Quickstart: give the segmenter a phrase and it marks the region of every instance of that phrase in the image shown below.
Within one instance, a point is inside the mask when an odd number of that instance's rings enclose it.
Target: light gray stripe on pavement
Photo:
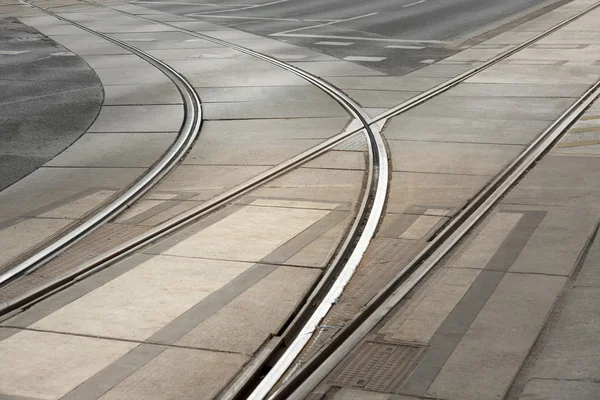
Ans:
[[[397,392],[407,394],[420,396],[424,395],[435,379],[452,353],[492,295],[510,267],[514,263],[545,216],[547,212],[537,211],[506,211],[523,213],[523,216],[490,260],[462,299],[442,324],[432,339],[422,359],[407,380],[402,384]]]
[[[257,283],[277,268],[277,265],[270,265],[256,264],[238,276],[221,288],[211,294],[196,305],[151,336],[147,341],[151,342],[169,344],[173,344],[186,334],[229,303],[241,294]]]
[[[97,373],[60,399],[65,400],[98,399],[115,386],[135,372],[164,351],[168,347],[146,344],[141,344],[122,357]]]
[[[300,233],[262,259],[261,262],[267,263],[280,264],[284,263],[305,247],[324,234],[344,219],[348,214],[348,212],[342,212],[334,210]]]
[[[88,293],[98,288],[153,257],[152,255],[136,254],[101,271],[93,275],[88,277],[68,288],[57,293],[26,310],[3,322],[2,325],[26,328],[54,312]]]

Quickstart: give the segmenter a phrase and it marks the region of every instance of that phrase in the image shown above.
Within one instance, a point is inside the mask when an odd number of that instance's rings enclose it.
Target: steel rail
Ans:
[[[328,310],[331,306],[328,302],[337,300],[352,275],[342,277],[345,283],[337,285],[334,276],[340,272],[335,268],[331,268],[321,280],[301,310],[287,328],[277,346],[270,349],[269,354],[264,357],[263,364],[271,361],[276,352],[281,348],[285,341],[293,337],[292,342],[265,377],[259,383],[249,398],[254,400],[265,398],[275,387],[309,340],[321,320],[324,316],[322,306]],[[570,17],[528,40],[490,59],[480,66],[476,67],[414,97],[373,118],[372,124],[376,127],[379,121],[382,127],[388,119],[407,111],[440,94],[482,71],[498,63],[588,13],[600,5],[600,2]],[[145,21],[168,26],[193,36],[235,49],[255,57],[257,52],[240,46],[165,22],[159,21],[102,5],[94,4],[100,7],[112,10]],[[243,377],[243,382],[235,382],[223,393],[219,397],[223,399],[241,398],[251,383],[252,374]],[[259,58],[277,65],[283,64],[285,69],[289,65],[269,56],[263,55]],[[340,251],[333,265],[338,262],[344,253]],[[339,295],[333,298],[327,297],[330,292]],[[357,265],[352,268],[353,275]],[[348,246],[347,239],[343,246]]]
[[[600,80],[593,85],[566,111],[480,192],[443,230],[406,266],[356,315],[334,336],[332,340],[310,359],[271,396],[269,400],[304,399],[343,359],[393,308],[399,304],[420,281],[446,256],[453,250],[456,246],[500,201],[531,169],[549,150],[571,126],[600,95]]]
[[[348,137],[360,131],[365,133],[370,154],[367,183],[359,209],[344,243],[338,253],[338,264],[334,264],[330,270],[344,271],[344,276],[349,280],[354,270],[358,265],[376,230],[382,213],[387,193],[388,173],[388,162],[387,151],[376,124],[372,128],[370,118],[362,108],[336,88],[313,75],[261,53],[219,40],[228,46],[260,59],[270,62],[303,78],[323,90],[345,108],[362,127],[352,130],[352,123],[346,131],[265,172],[187,212],[154,228],[145,234],[131,240],[61,276],[0,306],[0,315],[8,313],[26,305],[37,302],[57,291],[86,277],[129,255],[151,242],[161,239],[211,213],[262,184],[296,168],[308,161],[324,153]],[[340,279],[336,280],[338,288],[343,288],[346,284]],[[335,298],[331,297],[329,307],[334,303]],[[117,12],[123,12],[109,7],[104,7]]]
[[[129,207],[138,199],[156,185],[160,179],[166,175],[189,149],[199,134],[202,122],[202,116],[201,101],[190,83],[178,72],[163,62],[147,53],[130,45],[125,42],[93,30],[42,8],[25,0],[18,0],[22,3],[35,8],[60,20],[68,22],[80,29],[98,36],[123,48],[143,59],[158,69],[172,81],[179,91],[183,100],[185,117],[177,139],[157,163],[143,176],[134,183],[130,188],[82,223],[45,247],[0,275],[0,287],[21,275],[31,272],[52,259]]]
[[[373,125],[379,121],[383,122],[387,119],[402,113],[444,92],[459,83],[481,71],[499,62],[542,38],[597,7],[598,3],[558,24],[548,30],[516,47],[508,50],[495,57],[482,65],[464,73],[401,104],[385,112],[374,118]],[[132,16],[132,17],[172,27],[189,34],[207,40],[232,48],[237,49],[251,55],[250,53],[261,54],[231,43],[182,28],[164,22],[158,21],[143,17],[120,10],[92,3],[94,5]],[[315,155],[308,154],[312,149],[297,157],[310,157],[305,162],[325,152],[336,144],[362,129],[357,130],[346,132],[336,136],[323,144],[320,152]],[[266,55],[262,55],[266,61],[274,63],[281,63],[288,67],[292,67]],[[304,308],[312,307],[309,301]],[[253,188],[249,187],[244,193]],[[21,301],[21,305],[26,304]],[[2,308],[0,308],[0,313],[2,313]],[[314,292],[312,297],[314,300]]]
[[[373,124],[379,123],[383,127],[388,120],[413,108],[445,92],[471,77],[517,53],[561,28],[599,7],[599,2],[566,19],[526,41],[491,58],[481,65],[471,69],[408,100],[374,117]],[[306,319],[306,314],[319,299],[313,294],[305,306],[288,327],[282,336],[283,340],[289,340],[293,333],[294,338],[290,347],[294,349],[298,346],[299,341],[305,345],[310,339],[317,327],[314,323],[318,318],[312,318],[300,328],[296,325]],[[280,372],[285,364],[287,371],[300,352],[294,350],[290,352],[286,351],[281,358],[260,382],[257,387],[262,389],[253,391],[249,398],[255,400],[267,398],[269,393],[273,391],[280,382],[281,377],[288,371]],[[244,393],[243,387],[237,387],[235,393],[225,393],[220,396],[220,400],[241,399]],[[290,387],[299,383],[291,381],[282,385],[282,393],[289,394],[289,389],[286,389],[286,385]],[[268,398],[277,400],[286,398],[278,394]],[[265,357],[263,365],[272,360],[268,357]],[[274,353],[278,348],[273,348],[270,353]],[[319,315],[319,322],[324,316]],[[292,354],[296,355],[292,360]],[[305,375],[305,372],[299,371]]]

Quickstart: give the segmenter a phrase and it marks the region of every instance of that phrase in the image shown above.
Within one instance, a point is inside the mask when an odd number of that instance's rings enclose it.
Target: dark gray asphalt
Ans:
[[[61,54],[68,50],[14,19],[0,19],[0,190],[16,182],[42,165],[66,148],[79,137],[96,118],[103,100],[103,92],[99,79],[90,67],[79,57]]]
[[[328,0],[242,0],[215,0],[208,3],[197,3],[192,0],[139,0],[136,4],[180,15],[186,15],[300,45],[340,58],[351,56],[386,58],[376,62],[357,62],[363,65],[390,74],[403,74],[423,66],[425,60],[438,60],[460,51],[448,43],[477,31],[505,18],[520,14],[532,7],[541,4],[544,0]],[[324,41],[335,41],[351,43],[343,46],[318,44]]]

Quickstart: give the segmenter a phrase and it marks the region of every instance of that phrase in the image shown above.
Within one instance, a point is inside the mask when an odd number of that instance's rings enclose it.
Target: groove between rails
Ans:
[[[60,20],[68,22],[80,29],[100,37],[125,49],[143,59],[158,69],[174,83],[180,93],[183,101],[185,117],[178,137],[169,150],[147,173],[116,199],[69,232],[4,273],[0,277],[0,287],[17,277],[35,270],[113,218],[126,209],[150,189],[171,170],[183,155],[187,152],[198,135],[202,124],[202,112],[200,99],[191,85],[183,76],[166,64],[151,55],[124,42],[88,28],[24,0],[18,0],[22,3],[39,10]]]
[[[334,336],[332,340],[316,354],[291,377],[281,387],[269,400],[281,400],[285,399],[296,400],[304,399],[322,380],[326,378],[343,359],[393,308],[399,304],[420,281],[471,231],[473,227],[487,215],[514,186],[545,154],[600,95],[600,80],[593,85],[564,113],[511,163],[504,171],[491,181],[461,213],[401,271],[355,316]]]

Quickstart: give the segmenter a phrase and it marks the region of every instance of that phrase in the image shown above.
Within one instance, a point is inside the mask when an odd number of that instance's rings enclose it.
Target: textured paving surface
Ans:
[[[403,74],[460,51],[449,43],[461,37],[463,41],[489,24],[498,25],[503,19],[513,17],[544,3],[536,0],[520,1],[506,1],[490,7],[489,3],[477,0],[465,2],[452,1],[442,4],[430,1],[379,1],[367,3],[360,1],[333,1],[324,2],[316,0],[304,1],[292,1],[242,5],[221,1],[198,5],[173,1],[142,2],[138,4],[153,9],[220,24],[251,33],[284,41],[341,59],[354,62],[370,69],[393,74]],[[322,69],[315,65],[317,73],[322,73]]]
[[[377,399],[430,398],[448,399],[549,398],[593,399],[597,392],[594,354],[598,346],[594,251],[593,246],[577,280],[573,281],[581,255],[598,222],[597,184],[591,177],[598,162],[596,145],[598,107],[594,104],[552,150],[513,191],[452,258],[432,272],[429,278],[351,353],[317,391],[336,399],[369,398]],[[392,120],[384,132],[390,142],[393,170],[388,211],[421,216],[408,220],[387,215],[378,234],[399,238],[434,228],[435,223],[420,218],[445,209],[450,216],[478,189],[476,178],[493,175],[535,137],[573,102],[598,77],[597,52],[593,50],[598,30],[589,30],[588,22],[597,17],[598,10],[569,25],[569,31],[587,33],[578,37],[582,42],[567,50],[562,42],[563,31],[550,35],[538,44],[481,73],[443,95]],[[385,378],[366,373],[351,376],[355,379],[340,379],[340,371],[352,365],[353,371],[386,362],[378,354],[361,355],[367,343],[391,346],[408,344],[424,349],[411,367],[388,368]],[[369,293],[351,289],[370,267],[366,258],[341,299],[329,315],[331,319],[350,304],[359,310]],[[332,319],[313,346],[325,343],[353,313],[344,318]],[[565,288],[574,287],[558,304],[557,313],[542,339],[537,340]],[[467,51],[450,58],[458,60],[486,58],[490,54]],[[532,74],[534,61],[557,61],[542,67],[549,75]],[[534,21],[518,29],[527,30],[535,28]],[[577,2],[565,8],[570,11],[578,4],[582,7],[587,3]],[[586,58],[579,49],[590,47]],[[380,246],[376,240],[370,250]],[[525,91],[510,92],[518,87]]]
[[[214,398],[273,336],[279,336],[323,272],[348,228],[365,183],[366,143],[359,133],[327,153],[181,231],[4,321],[0,330],[0,395],[40,398],[164,399]],[[168,14],[134,4],[110,4],[126,11],[170,22],[167,26],[69,0],[56,0],[46,5],[88,27],[111,34],[162,59],[187,77],[204,102],[205,122],[199,138],[180,166],[151,192],[101,232],[18,285],[13,296],[63,272],[107,248],[93,239],[120,242],[159,224],[347,129],[350,118],[333,100],[306,81],[277,66],[192,35],[194,31],[256,49],[321,75],[353,96],[371,116],[468,69],[576,12],[589,2],[579,1],[517,28],[496,41],[487,42],[401,77],[388,76],[368,66],[385,60],[358,58],[343,60],[307,48],[204,21]],[[582,198],[594,198],[594,162],[570,153],[549,155],[550,178],[540,175],[538,185],[526,179],[518,201],[508,200],[449,265],[445,266],[362,347],[336,373],[331,397],[406,400],[413,396],[465,399],[505,394],[531,348],[594,225],[595,211],[578,208]],[[385,131],[392,159],[390,201],[376,239],[356,275],[326,321],[319,340],[312,340],[310,352],[334,334],[496,173],[585,90],[598,74],[594,19],[580,19],[580,26],[519,54],[435,100],[389,122]],[[1,192],[0,223],[10,228],[39,224],[38,231],[51,233],[86,216],[147,169],[181,126],[183,106],[167,79],[123,49],[61,21],[10,5],[9,13],[31,15],[23,20],[85,59],[96,71],[106,89],[106,102],[90,132],[15,190]],[[595,125],[590,118],[575,127],[558,150],[595,152]],[[539,201],[547,186],[554,187],[553,207]],[[576,170],[589,171],[585,183],[568,180]],[[400,55],[417,49],[387,48]],[[549,77],[545,81],[535,74],[536,67]],[[513,6],[503,2],[500,15]],[[353,47],[327,44],[333,50]],[[584,386],[564,390],[595,390]]]
[[[3,18],[0,14],[0,185],[0,190],[4,189],[35,170],[62,151],[78,138],[93,122],[100,108],[103,96],[99,79],[91,68],[79,57],[62,46],[38,33],[35,29],[21,23],[16,18]]]

